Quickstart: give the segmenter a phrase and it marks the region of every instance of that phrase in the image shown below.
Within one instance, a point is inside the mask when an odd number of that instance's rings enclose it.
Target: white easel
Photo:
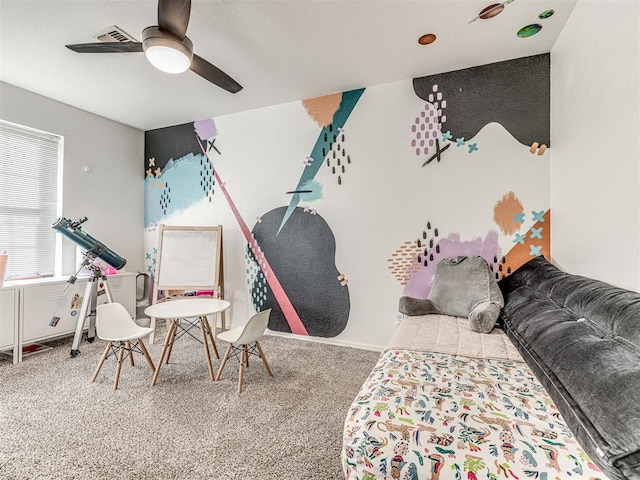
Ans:
[[[223,257],[222,226],[172,226],[160,225],[158,229],[158,258],[156,266],[152,299],[152,304],[158,304],[160,291],[164,293],[164,301],[171,295],[171,291],[213,290],[215,298],[224,299],[224,280]],[[220,314],[222,330],[226,330],[225,313]],[[152,316],[150,326],[155,329],[156,319]],[[154,343],[155,331],[150,335],[150,343]]]

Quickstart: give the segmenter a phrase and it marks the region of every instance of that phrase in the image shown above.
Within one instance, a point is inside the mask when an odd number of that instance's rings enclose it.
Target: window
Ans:
[[[53,274],[55,269],[56,233],[50,225],[58,216],[59,177],[61,169],[63,138],[59,136],[0,120],[0,253],[6,251],[8,255],[7,276],[38,274],[45,275]]]

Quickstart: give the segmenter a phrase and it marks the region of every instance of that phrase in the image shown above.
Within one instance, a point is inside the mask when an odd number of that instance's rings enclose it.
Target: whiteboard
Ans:
[[[222,232],[221,226],[201,227],[180,227],[159,225],[158,260],[155,282],[157,290],[165,290],[199,288],[216,289],[219,284],[219,277],[221,258]]]

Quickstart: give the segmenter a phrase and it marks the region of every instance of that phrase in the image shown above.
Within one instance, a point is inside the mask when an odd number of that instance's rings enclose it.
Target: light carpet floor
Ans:
[[[156,387],[150,387],[153,372],[141,356],[136,356],[136,366],[124,362],[118,391],[112,390],[116,358],[108,358],[95,384],[89,381],[105,345],[103,341],[80,344],[80,356],[70,359],[71,338],[57,341],[54,349],[26,357],[21,364],[13,365],[7,360],[0,361],[0,479],[28,479],[311,479],[326,480],[343,478],[340,457],[343,424],[348,408],[379,357],[380,353],[274,336],[265,336],[261,344],[275,376],[269,377],[257,357],[251,357],[251,365],[246,373],[243,394],[237,395],[238,362],[231,358],[220,382],[211,382],[201,344],[188,337],[181,338],[174,346],[170,364],[162,366]],[[157,343],[148,347],[154,363],[159,359],[164,334]],[[221,357],[227,344],[219,340],[218,346]],[[214,370],[220,364],[214,357]]]

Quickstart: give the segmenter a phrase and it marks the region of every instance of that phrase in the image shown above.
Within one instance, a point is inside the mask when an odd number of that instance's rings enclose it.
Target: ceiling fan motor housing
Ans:
[[[185,36],[182,40],[171,33],[156,26],[149,26],[142,31],[142,44],[144,52],[151,63],[158,68],[169,73],[180,73],[188,69],[193,58],[193,45],[190,39]],[[165,63],[169,56],[173,57],[170,64]],[[177,60],[177,63],[172,63]]]

